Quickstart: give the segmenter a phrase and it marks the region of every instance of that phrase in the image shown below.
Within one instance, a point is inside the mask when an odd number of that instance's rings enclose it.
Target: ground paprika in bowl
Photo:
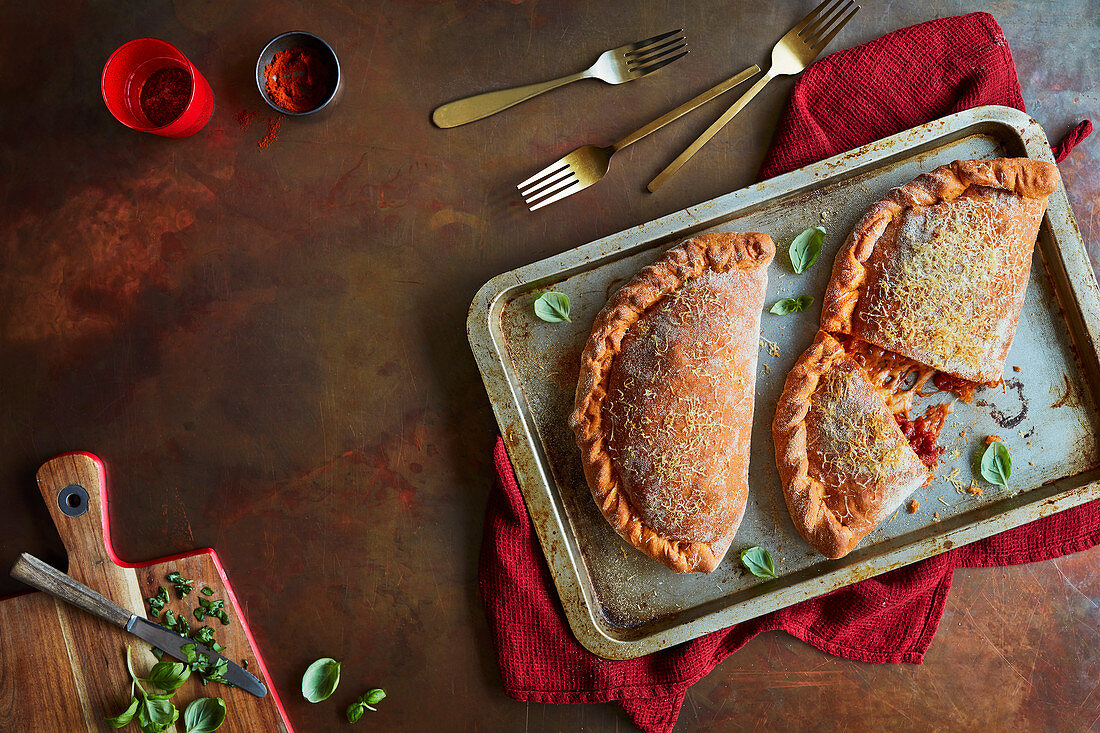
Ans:
[[[281,113],[294,116],[312,114],[328,107],[336,96],[340,83],[340,71],[338,59],[330,46],[317,36],[306,32],[296,31],[280,35],[270,41],[261,53],[256,65],[256,80],[258,89],[267,103]]]

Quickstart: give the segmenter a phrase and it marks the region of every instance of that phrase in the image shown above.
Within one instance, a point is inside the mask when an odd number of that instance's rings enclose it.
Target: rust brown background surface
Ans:
[[[380,3],[178,2],[3,4],[0,52],[0,416],[0,567],[25,550],[62,565],[62,550],[32,482],[35,469],[55,453],[79,449],[96,453],[108,463],[115,549],[132,562],[211,545],[219,552],[297,730],[342,730],[343,708],[368,687],[383,686],[390,696],[358,726],[389,730],[521,731],[629,730],[627,717],[611,705],[553,706],[518,703],[503,695],[476,591],[476,562],[496,428],[465,338],[465,310],[478,287],[495,274],[752,183],[791,81],[776,81],[657,196],[644,193],[644,184],[719,113],[713,104],[625,152],[600,186],[533,214],[521,207],[514,184],[579,144],[612,140],[753,62],[765,64],[771,44],[815,2],[604,2],[509,0]],[[677,731],[764,729],[1040,729],[1076,731],[1100,729],[1100,549],[1018,568],[958,571],[940,631],[923,665],[873,666],[832,658],[782,633],[763,634],[689,691]],[[1100,20],[1092,2],[868,2],[832,50],[857,44],[913,22],[980,9],[993,11],[1012,45],[1028,110],[1055,140],[1083,117],[1100,122]],[[136,133],[113,121],[99,97],[99,71],[115,46],[145,35],[179,45],[209,80],[217,100],[213,119],[199,135],[180,141]],[[692,54],[651,78],[620,86],[581,82],[472,125],[445,131],[430,126],[430,109],[465,94],[562,75],[585,66],[604,49],[677,27],[686,28]],[[341,59],[346,87],[338,105],[322,120],[283,120],[279,141],[260,149],[270,113],[253,86],[253,63],[266,40],[291,28],[311,30],[331,42]],[[1100,262],[1100,143],[1093,138],[1060,166],[1095,268]],[[311,706],[298,695],[301,672],[320,655],[343,660],[343,684],[330,702]],[[245,130],[234,118],[242,109],[259,114]],[[0,596],[21,590],[3,574]]]

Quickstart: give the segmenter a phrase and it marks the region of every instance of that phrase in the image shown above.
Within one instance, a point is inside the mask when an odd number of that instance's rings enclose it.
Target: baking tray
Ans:
[[[524,497],[573,632],[584,646],[606,659],[628,659],[662,649],[1100,497],[1097,394],[1100,384],[1100,294],[1062,186],[1050,197],[1016,337],[1006,367],[1004,388],[980,390],[972,406],[958,402],[938,442],[946,448],[933,481],[913,494],[921,508],[914,514],[899,510],[842,560],[826,560],[807,545],[790,522],[774,460],[770,423],[787,373],[817,332],[820,302],[836,251],[869,205],[921,173],[953,160],[1024,156],[1054,162],[1045,133],[1032,118],[1012,108],[988,106],[965,111],[686,209],[493,278],[477,294],[468,313],[468,336]],[[723,563],[711,574],[678,575],[627,545],[609,526],[590,497],[569,423],[582,348],[596,315],[617,287],[686,236],[711,231],[767,231],[777,243],[763,317],[750,464],[749,497],[745,518]],[[1015,468],[1008,488],[990,487],[973,472],[973,457],[989,434],[1001,435],[1013,453]],[[815,224],[829,231],[817,265],[795,276],[786,259],[787,246],[797,233]],[[532,301],[547,288],[566,292],[572,300],[572,323],[546,324],[533,316]],[[745,573],[738,562],[739,549],[755,544],[771,549],[780,578],[766,581]],[[806,293],[816,298],[809,312],[779,317],[766,312],[774,300]],[[979,497],[964,491],[976,477],[984,491]]]

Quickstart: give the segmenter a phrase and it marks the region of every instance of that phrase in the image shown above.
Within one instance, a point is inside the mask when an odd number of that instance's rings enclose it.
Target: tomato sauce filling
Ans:
[[[910,419],[914,397],[928,397],[938,392],[951,392],[967,403],[972,403],[976,391],[981,385],[935,369],[858,339],[849,337],[843,341],[844,347],[863,368],[892,411],[900,428],[916,454],[927,467],[934,470],[945,449],[935,445],[948,414],[953,410],[951,404],[940,404],[929,406],[920,417]],[[936,389],[926,392],[922,389],[929,381]]]
[[[937,372],[932,379],[934,386],[941,391],[947,391],[955,393],[958,397],[968,404],[972,403],[974,394],[976,390],[980,385],[943,372]]]
[[[939,459],[946,449],[935,444],[939,434],[951,409],[951,404],[930,405],[922,415],[914,419],[910,419],[907,413],[897,413],[895,418],[902,432],[921,461],[930,469],[935,469]]]

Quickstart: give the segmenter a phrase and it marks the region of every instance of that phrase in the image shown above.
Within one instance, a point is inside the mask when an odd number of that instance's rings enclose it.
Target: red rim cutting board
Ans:
[[[115,555],[110,538],[104,463],[91,453],[73,452],[49,460],[37,473],[37,484],[68,554],[68,574],[138,615],[148,614],[145,598],[156,595],[159,585],[169,590],[169,609],[186,615],[193,628],[211,625],[219,642],[228,648],[222,653],[262,679],[270,693],[262,699],[236,688],[214,683],[203,686],[194,674],[171,698],[182,714],[173,731],[183,731],[182,713],[188,702],[203,696],[224,698],[228,716],[219,731],[293,731],[223,568],[214,550],[209,548],[143,563],[127,563]],[[126,645],[132,646],[137,674],[142,675],[155,661],[147,643],[110,624],[38,591],[0,601],[0,731],[112,731],[103,718],[121,713],[130,701],[130,678],[125,665]],[[230,618],[229,626],[211,618],[198,622],[192,612],[199,598],[225,599]],[[181,600],[165,577],[173,570],[194,581],[194,591]],[[200,593],[204,586],[214,590],[210,597]]]

